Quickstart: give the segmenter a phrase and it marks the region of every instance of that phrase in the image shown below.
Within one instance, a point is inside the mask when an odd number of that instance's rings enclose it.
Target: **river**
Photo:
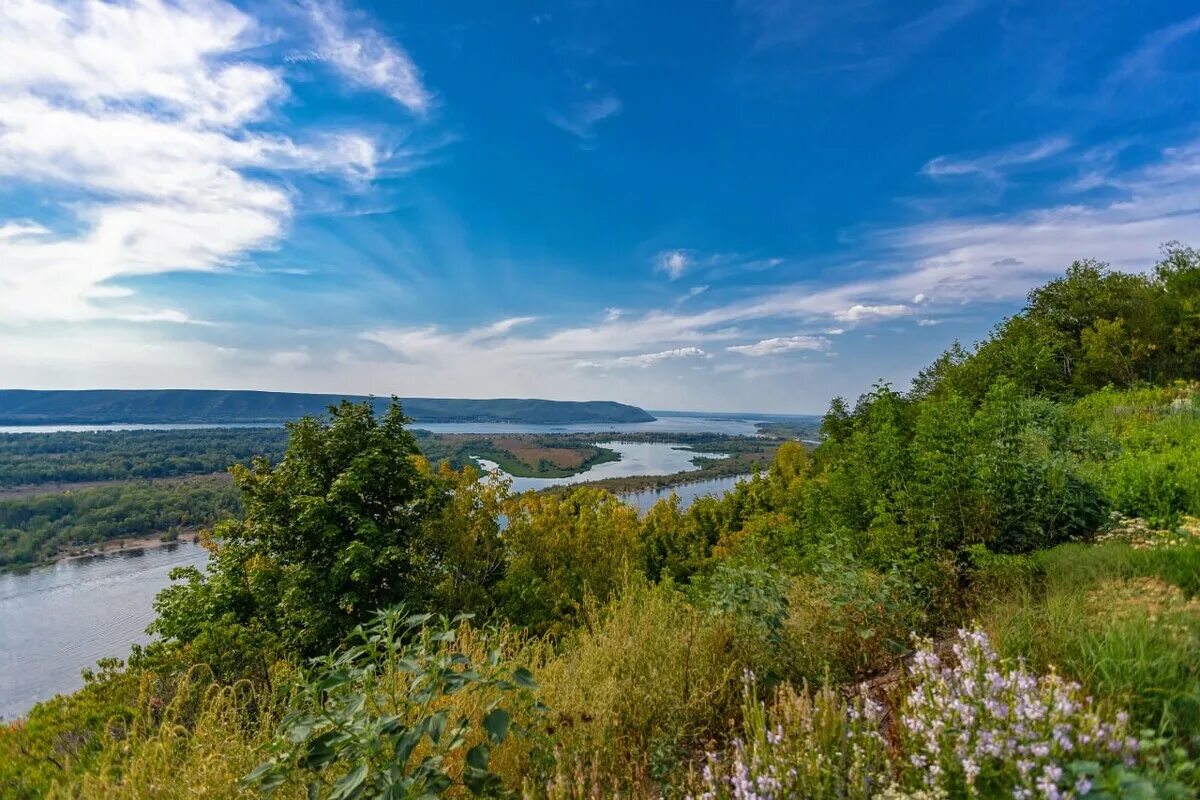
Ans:
[[[24,713],[36,702],[82,686],[80,671],[104,657],[127,655],[130,645],[150,640],[144,631],[153,618],[152,599],[169,582],[168,574],[173,567],[205,564],[208,551],[188,541],[152,547],[114,551],[101,555],[66,560],[27,572],[0,574],[0,716],[9,719]]]
[[[101,555],[72,559],[21,573],[0,574],[0,718],[11,719],[24,714],[36,702],[82,686],[81,670],[94,666],[98,658],[126,656],[131,644],[147,642],[146,627],[153,618],[152,600],[158,591],[169,584],[168,573],[176,566],[203,566],[208,551],[188,541],[159,546],[115,551]],[[623,496],[644,512],[659,499],[678,493],[684,507],[700,496],[724,494],[739,480],[731,475],[666,489],[647,490]],[[695,453],[660,444],[617,445],[625,455],[666,468],[689,462]],[[622,462],[609,462],[598,467],[615,466]]]
[[[639,432],[662,433],[711,433],[729,435],[755,435],[759,423],[778,421],[813,423],[820,418],[804,416],[749,414],[742,415],[728,414],[706,415],[695,413],[655,411],[656,419],[650,422],[634,423],[590,423],[550,425],[483,422],[453,423],[413,422],[412,427],[437,433],[474,433],[495,434],[542,433],[628,433]],[[177,424],[157,424],[119,423],[121,424],[0,426],[0,434],[148,430],[181,430],[190,429],[279,427],[272,423]]]

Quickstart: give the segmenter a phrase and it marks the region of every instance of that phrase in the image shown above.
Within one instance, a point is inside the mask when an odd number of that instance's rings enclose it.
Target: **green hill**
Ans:
[[[362,402],[363,396],[228,390],[49,390],[0,390],[0,425],[144,423],[162,424],[183,423],[259,423],[282,422],[322,412],[343,399]],[[537,399],[473,399],[403,398],[404,411],[416,422],[497,422],[533,424],[622,423],[651,421],[655,418],[640,408],[610,401],[560,401]],[[374,399],[380,410],[390,401],[386,398]]]

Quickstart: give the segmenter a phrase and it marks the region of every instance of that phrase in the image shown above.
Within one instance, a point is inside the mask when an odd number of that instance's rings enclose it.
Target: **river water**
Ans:
[[[36,702],[82,686],[80,672],[102,658],[127,655],[131,644],[149,641],[144,629],[153,619],[152,599],[169,582],[168,574],[173,567],[205,564],[208,551],[188,541],[153,547],[114,551],[101,555],[61,561],[53,565],[21,573],[0,574],[0,716],[7,719],[21,715]]]
[[[550,425],[481,422],[475,423],[448,423],[414,422],[412,427],[437,433],[481,433],[492,434],[543,433],[628,433],[639,432],[662,433],[711,433],[729,435],[754,435],[760,422],[782,421],[797,422],[811,422],[818,418],[802,416],[748,414],[744,415],[726,414],[709,415],[675,412],[655,411],[656,420],[640,423],[593,423]],[[280,427],[273,423],[207,424],[149,424],[123,423],[119,424],[0,426],[0,433],[32,433],[195,429]]]
[[[169,582],[168,573],[176,566],[203,566],[208,552],[189,541],[144,548],[131,549],[64,561],[22,573],[0,573],[0,718],[11,719],[24,714],[36,702],[82,686],[81,671],[105,657],[126,657],[131,644],[147,642],[146,627],[153,618],[152,599]],[[664,444],[606,444],[622,453],[622,460],[594,466],[585,479],[636,474],[666,474],[695,468],[691,461],[697,453]],[[737,477],[723,477],[661,490],[647,490],[623,496],[644,513],[656,500],[678,493],[685,507],[699,496],[723,494],[735,485]],[[519,491],[555,483],[578,482],[574,479],[514,479],[514,483],[534,480],[534,484],[513,487]]]

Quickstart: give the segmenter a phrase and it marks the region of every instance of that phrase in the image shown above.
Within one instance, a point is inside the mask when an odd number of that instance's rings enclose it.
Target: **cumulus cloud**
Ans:
[[[900,304],[872,305],[856,304],[848,308],[835,311],[832,317],[841,322],[848,322],[853,323],[871,319],[883,319],[901,316],[910,313],[910,308],[906,305]]]
[[[807,335],[798,335],[789,337],[780,337],[765,339],[752,344],[730,346],[726,348],[727,351],[755,357],[759,357],[795,351],[823,351],[829,349],[830,341],[824,337]]]
[[[617,358],[614,363],[618,366],[633,366],[645,368],[666,360],[683,358],[702,357],[706,355],[705,351],[696,347],[681,347],[658,352],[624,356]]]

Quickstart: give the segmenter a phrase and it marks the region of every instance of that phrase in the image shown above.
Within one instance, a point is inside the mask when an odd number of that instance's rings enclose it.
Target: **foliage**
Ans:
[[[168,537],[182,529],[195,529],[233,517],[239,511],[238,496],[230,482],[219,475],[166,482],[136,482],[0,501],[0,567],[33,564],[48,560],[65,548],[92,545],[123,537],[139,537],[157,534]]]
[[[60,483],[176,477],[185,475],[223,472],[233,463],[247,463],[255,454],[277,459],[284,451],[288,432],[281,426],[277,428],[217,428],[189,430],[147,430],[0,434],[0,488],[54,482]]]
[[[589,595],[606,601],[640,565],[638,512],[608,492],[592,489],[579,489],[564,497],[528,493],[512,498],[503,508],[507,523],[504,534],[507,562],[505,575],[498,587],[507,618],[539,632],[564,629],[578,617]]]
[[[374,610],[405,600],[424,601],[430,589],[415,570],[414,544],[420,541],[424,521],[439,511],[446,501],[441,482],[421,461],[399,405],[394,403],[382,420],[375,418],[369,405],[344,404],[331,410],[328,423],[311,417],[289,425],[291,436],[284,459],[277,465],[256,458],[251,468],[234,467],[234,480],[241,492],[245,517],[223,523],[214,530],[211,559],[204,575],[195,570],[178,573],[186,582],[166,589],[155,604],[159,614],[153,630],[171,642],[189,643],[212,625],[240,627],[301,654],[313,655],[329,648]]]
[[[955,347],[920,377],[917,387],[922,395],[955,392],[978,401],[1000,378],[1007,378],[1034,394],[1057,399],[1077,397],[1111,384],[1122,388],[1200,378],[1200,252],[1175,243],[1165,246],[1162,258],[1150,274],[1121,273],[1095,261],[1075,262],[1063,276],[1031,291],[1024,311],[998,325],[991,337],[970,353]]]
[[[537,688],[531,673],[525,669],[510,670],[502,664],[502,651],[493,648],[482,664],[455,650],[456,628],[443,617],[434,624],[430,614],[410,615],[402,605],[382,611],[352,633],[350,647],[317,660],[297,689],[296,707],[283,718],[279,732],[269,749],[270,758],[247,775],[245,783],[270,793],[294,781],[306,783],[308,796],[342,800],[354,798],[435,797],[462,786],[478,797],[503,794],[502,778],[490,769],[491,752],[505,743],[513,726],[512,704],[531,704],[521,693]]]
[[[685,754],[724,725],[737,708],[739,678],[744,668],[757,666],[739,661],[733,630],[727,619],[707,614],[690,605],[678,590],[666,583],[651,587],[640,581],[631,584],[608,606],[588,605],[584,625],[563,642],[560,652],[546,656],[536,669],[541,687],[540,699],[548,706],[559,763],[570,770],[558,779],[577,786],[576,769],[586,776],[598,772],[616,780],[626,788],[650,780],[658,768],[677,771]]]

